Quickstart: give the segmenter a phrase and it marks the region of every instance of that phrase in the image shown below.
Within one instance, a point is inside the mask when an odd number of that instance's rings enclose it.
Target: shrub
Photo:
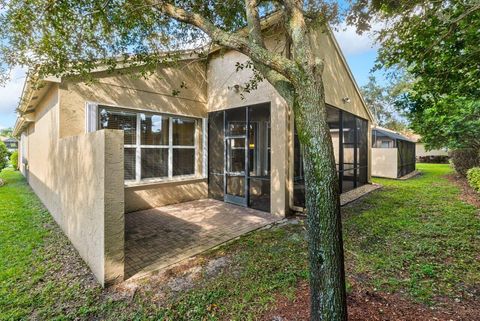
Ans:
[[[480,167],[476,167],[472,168],[467,171],[467,179],[471,187],[478,192],[480,192]]]
[[[457,172],[461,175],[465,177],[467,175],[467,171],[471,168],[480,166],[480,159],[479,150],[471,148],[467,149],[459,149],[451,151],[450,155],[453,166]]]
[[[9,154],[5,144],[1,141],[0,142],[0,171],[6,167],[8,163],[8,158]]]
[[[18,169],[18,152],[17,150],[13,152],[10,157],[10,162],[15,170]]]

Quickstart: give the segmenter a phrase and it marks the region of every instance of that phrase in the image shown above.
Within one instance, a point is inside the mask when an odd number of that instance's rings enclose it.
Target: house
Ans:
[[[415,142],[404,136],[394,131],[380,127],[374,127],[372,130],[372,176],[392,178],[399,178],[408,174],[415,170]]]
[[[161,65],[147,78],[133,77],[122,72],[108,72],[100,68],[92,74],[97,81],[88,84],[74,77],[36,79],[28,77],[19,108],[22,114],[17,120],[14,132],[20,139],[20,167],[29,183],[94,273],[100,283],[107,284],[124,278],[125,213],[188,201],[210,198],[268,212],[280,218],[304,207],[305,201],[301,147],[296,136],[292,111],[283,99],[269,83],[262,81],[254,92],[242,94],[242,86],[251,77],[251,69],[236,70],[236,62],[246,63],[247,57],[235,51],[211,50],[207,59],[186,53],[178,63]],[[312,31],[311,36],[320,57],[325,59],[325,87],[329,123],[332,131],[341,191],[347,191],[370,182],[370,128],[372,118],[332,32]],[[280,50],[285,46],[284,33],[272,19],[263,24],[267,46]]]
[[[415,142],[416,158],[417,162],[438,163],[448,163],[449,156],[447,148],[427,150],[424,143],[421,140],[421,136],[416,134],[412,134],[410,138]]]
[[[18,143],[16,139],[11,137],[0,137],[1,141],[6,145],[7,149],[10,153],[13,153],[18,147]]]

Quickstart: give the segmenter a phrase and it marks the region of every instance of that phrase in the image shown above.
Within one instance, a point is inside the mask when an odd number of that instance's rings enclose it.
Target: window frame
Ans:
[[[123,112],[134,113],[136,117],[136,135],[135,144],[123,144],[124,148],[135,148],[135,180],[124,180],[125,186],[135,186],[137,185],[179,181],[203,178],[202,171],[199,173],[198,164],[203,159],[199,157],[198,152],[199,125],[204,126],[205,122],[200,118],[182,115],[157,112],[149,110],[135,109],[113,105],[87,102],[86,114],[86,132],[90,132],[100,130],[99,125],[99,109],[102,108],[117,110]],[[142,115],[159,116],[168,118],[168,145],[143,145],[141,141],[141,125]],[[168,153],[167,176],[162,177],[146,178],[142,179],[141,176],[142,156],[141,158],[142,149],[168,149]],[[193,145],[173,145],[173,119],[180,119],[189,120],[194,122],[194,130]],[[179,175],[173,175],[173,153],[174,149],[188,149],[194,151],[193,174]]]

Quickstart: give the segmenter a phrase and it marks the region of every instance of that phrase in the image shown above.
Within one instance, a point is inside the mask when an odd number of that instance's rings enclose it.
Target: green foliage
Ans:
[[[405,96],[397,103],[408,111],[408,116],[411,128],[422,136],[422,142],[424,142],[427,148],[436,149],[447,147],[451,149],[474,148],[480,149],[480,100],[474,102],[461,98],[445,98],[429,105],[422,105],[422,103],[412,100],[410,96]]]
[[[480,147],[480,113],[479,109],[480,95],[480,69],[478,65],[480,54],[478,48],[480,24],[480,5],[478,1],[453,0],[448,2],[428,0],[402,1],[369,1],[359,0],[349,20],[359,24],[368,24],[375,17],[385,22],[385,27],[377,33],[377,40],[380,45],[379,56],[379,65],[385,68],[404,69],[414,80],[407,93],[400,98],[397,105],[405,110],[413,128],[420,135],[427,148],[447,147],[451,148]]]
[[[408,84],[407,80],[402,79],[386,86],[379,85],[374,75],[369,77],[369,82],[361,88],[362,94],[368,107],[374,116],[378,124],[379,125],[397,131],[402,131],[406,129],[406,124],[398,117],[398,113],[395,108],[395,98],[402,92],[403,92]]]
[[[471,187],[480,193],[480,167],[475,167],[473,168],[472,168],[467,171],[467,179]]]
[[[13,134],[13,129],[11,128],[2,128],[4,129],[0,129],[0,136],[7,137],[13,137],[12,132]]]
[[[11,154],[10,158],[10,162],[14,169],[17,170],[18,168],[18,150],[16,150]]]
[[[0,171],[8,165],[8,161],[9,153],[5,144],[1,141],[0,142]]]
[[[465,177],[467,175],[467,171],[472,168],[480,165],[480,151],[476,149],[469,148],[465,149],[460,149],[454,150],[450,152],[450,159],[456,171],[461,175]]]

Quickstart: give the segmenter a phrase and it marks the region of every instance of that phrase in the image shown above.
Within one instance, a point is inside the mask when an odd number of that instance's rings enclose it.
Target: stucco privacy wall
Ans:
[[[372,160],[372,175],[378,177],[397,178],[398,174],[398,165],[397,148],[371,148]]]
[[[96,79],[93,83],[87,83],[73,79],[63,80],[60,89],[62,98],[60,104],[60,136],[65,137],[85,133],[85,108],[86,102],[129,108],[134,110],[156,112],[200,118],[208,117],[206,104],[207,90],[205,62],[200,61],[186,60],[172,66],[158,67],[155,72],[147,77],[143,77],[130,70],[130,74],[99,72],[94,75]],[[173,183],[169,182],[126,187],[125,192],[125,213],[149,208],[204,198],[208,195],[208,187],[205,179],[201,179],[203,154],[201,121],[199,121],[196,131],[197,143],[197,172],[199,177],[193,180],[183,181]],[[180,90],[179,95],[173,95],[174,90]]]
[[[123,164],[117,160],[123,158],[123,133],[119,131],[101,131],[85,135],[60,139],[58,133],[59,96],[58,87],[54,85],[36,107],[35,124],[29,125],[27,142],[29,151],[28,160],[28,179],[30,185],[91,269],[101,284],[108,283],[123,277],[123,246],[124,242],[123,191]]]

